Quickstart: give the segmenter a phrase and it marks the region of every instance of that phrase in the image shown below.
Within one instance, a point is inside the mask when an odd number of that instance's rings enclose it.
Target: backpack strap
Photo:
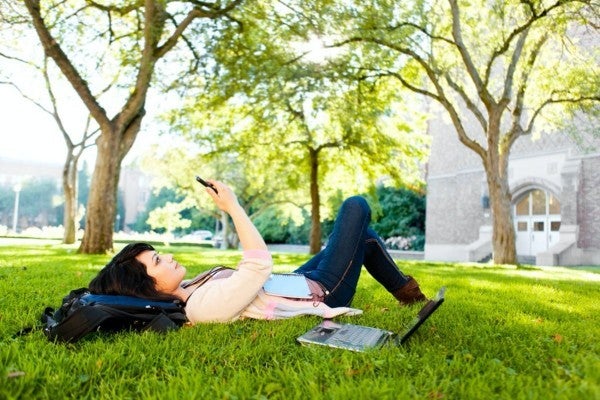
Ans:
[[[141,331],[153,331],[157,332],[162,333],[172,330],[177,330],[178,326],[174,321],[165,314],[161,313],[156,315]]]
[[[95,306],[85,306],[67,317],[59,324],[52,320],[52,318],[47,316],[46,326],[43,331],[49,339],[58,341],[75,342],[87,334],[98,329],[102,322],[114,316],[112,310],[108,310],[103,307]]]

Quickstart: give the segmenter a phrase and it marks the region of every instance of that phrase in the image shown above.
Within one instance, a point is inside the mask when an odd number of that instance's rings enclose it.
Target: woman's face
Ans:
[[[179,287],[186,273],[186,269],[175,261],[172,254],[159,255],[158,253],[152,250],[148,250],[139,254],[136,259],[144,264],[148,275],[154,278],[156,282],[156,288],[160,293],[170,294],[174,293]]]

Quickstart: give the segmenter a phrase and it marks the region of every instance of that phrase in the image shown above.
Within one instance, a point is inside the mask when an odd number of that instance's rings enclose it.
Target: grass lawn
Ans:
[[[85,286],[110,257],[78,255],[75,247],[50,242],[16,244],[0,243],[0,399],[97,399],[515,399],[600,399],[600,274],[594,269],[540,268],[399,261],[400,269],[417,278],[426,294],[433,295],[441,285],[447,285],[446,302],[404,347],[361,353],[325,348],[302,347],[294,339],[319,321],[315,316],[276,321],[245,321],[189,327],[163,335],[152,333],[125,333],[92,337],[73,345],[55,344],[48,341],[40,330],[14,339],[13,334],[21,328],[35,323],[46,306],[58,306],[63,296],[74,288]],[[340,319],[398,331],[412,319],[419,306],[401,308],[365,271],[352,306],[365,310],[364,315]],[[240,256],[238,252],[184,246],[158,249],[164,253],[174,253],[179,262],[187,266],[191,276],[216,264],[235,265]],[[308,256],[292,254],[274,254],[276,270],[287,271],[303,262]]]

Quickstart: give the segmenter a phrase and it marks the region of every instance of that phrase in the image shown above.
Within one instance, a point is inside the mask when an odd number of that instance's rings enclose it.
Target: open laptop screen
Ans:
[[[438,292],[435,298],[427,302],[421,309],[416,317],[412,321],[407,328],[401,335],[397,335],[395,338],[396,343],[400,345],[404,344],[410,337],[437,309],[444,301],[445,292],[446,288],[442,287]]]
[[[403,344],[422,324],[426,320],[434,313],[444,300],[445,287],[442,287],[435,298],[427,302],[420,310],[417,315],[402,334],[392,332],[378,328],[337,322],[330,320],[325,320],[304,334],[297,338],[297,341],[302,344],[314,344],[356,351],[364,351],[371,348],[377,348],[382,346],[386,343],[390,343],[397,346]]]

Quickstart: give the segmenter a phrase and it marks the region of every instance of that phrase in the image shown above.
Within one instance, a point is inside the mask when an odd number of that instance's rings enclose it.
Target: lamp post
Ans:
[[[22,188],[21,184],[19,183],[18,183],[14,185],[13,189],[15,193],[14,211],[13,218],[13,225],[12,229],[15,233],[17,232],[17,228],[19,203],[20,192]]]

